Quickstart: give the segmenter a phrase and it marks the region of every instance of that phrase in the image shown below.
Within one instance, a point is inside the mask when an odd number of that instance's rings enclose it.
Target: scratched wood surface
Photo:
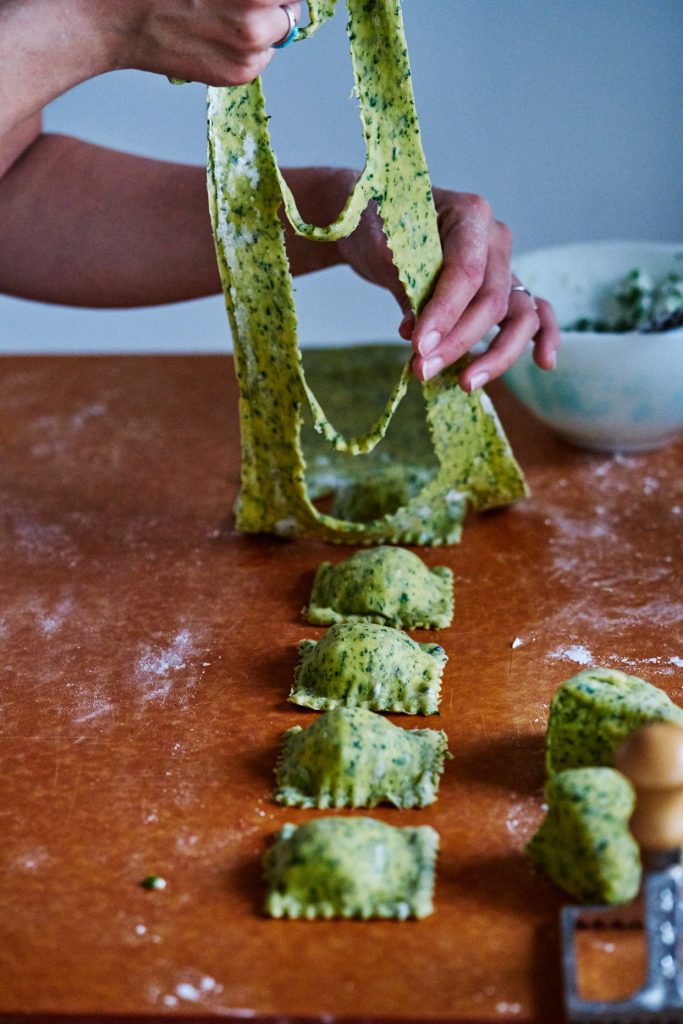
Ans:
[[[470,521],[461,546],[420,552],[429,564],[450,564],[456,575],[456,613],[453,628],[433,635],[449,654],[440,719],[391,719],[402,725],[432,724],[448,732],[452,754],[436,805],[416,812],[381,809],[370,813],[393,824],[431,823],[442,835],[434,916],[420,923],[277,922],[261,915],[260,857],[278,826],[319,813],[278,808],[270,799],[278,737],[287,728],[313,719],[285,702],[300,637],[322,635],[300,618],[317,563],[349,553],[313,542],[239,536],[230,512],[238,481],[236,391],[229,359],[204,357],[10,358],[0,360],[0,929],[0,1014],[158,1017],[177,1014],[269,1018],[556,1022],[561,1019],[557,913],[564,897],[532,871],[522,849],[542,815],[543,737],[549,700],[559,684],[587,664],[602,664],[644,676],[683,704],[681,544],[683,444],[629,458],[590,454],[567,447],[525,415],[500,386],[492,392],[534,492],[530,501]],[[590,994],[602,979],[616,995],[636,983],[635,958],[594,936],[585,943]],[[146,892],[138,882],[153,871],[168,880],[165,891]]]

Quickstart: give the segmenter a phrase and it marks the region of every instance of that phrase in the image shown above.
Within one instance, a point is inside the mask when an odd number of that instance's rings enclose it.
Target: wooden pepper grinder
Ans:
[[[636,791],[636,806],[629,824],[632,834],[643,850],[657,854],[683,847],[683,729],[669,722],[657,722],[641,726],[628,736],[616,752],[615,767],[630,779]]]

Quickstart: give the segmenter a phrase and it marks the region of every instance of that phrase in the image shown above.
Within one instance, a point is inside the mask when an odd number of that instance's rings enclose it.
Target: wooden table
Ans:
[[[452,753],[438,802],[427,810],[370,812],[394,824],[431,823],[442,835],[434,916],[421,922],[281,922],[262,917],[261,854],[279,825],[321,813],[280,808],[271,801],[272,773],[280,733],[313,717],[285,703],[300,637],[322,635],[299,616],[319,561],[349,554],[312,541],[289,542],[236,534],[230,510],[238,482],[236,390],[227,357],[17,358],[0,361],[0,755],[2,786],[0,797],[0,1010],[6,1017],[224,1015],[240,1018],[557,1022],[561,1018],[557,914],[564,896],[534,873],[522,849],[542,815],[543,739],[549,701],[559,684],[586,664],[602,664],[644,676],[683,703],[681,549],[683,445],[626,458],[583,453],[564,445],[526,416],[500,388],[492,392],[533,489],[532,499],[471,521],[459,547],[421,551],[428,564],[449,563],[457,578],[454,628],[434,635],[449,653],[440,720],[392,719],[408,726],[431,724],[448,731]],[[634,983],[604,941],[591,940],[589,953],[614,993]],[[168,880],[165,891],[145,891],[138,882],[153,871]]]

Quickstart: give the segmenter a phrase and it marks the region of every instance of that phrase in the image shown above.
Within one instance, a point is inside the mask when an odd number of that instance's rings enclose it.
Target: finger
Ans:
[[[444,338],[436,349],[426,355],[420,365],[426,380],[434,376],[440,363],[442,368],[455,362],[485,337],[490,330],[505,318],[509,308],[511,276],[509,265],[510,246],[507,228],[496,232],[497,237],[489,249],[489,257],[481,287],[450,333]],[[497,228],[504,229],[500,224]]]
[[[536,298],[537,310],[540,322],[540,327],[534,339],[534,361],[541,369],[550,370],[556,367],[557,355],[561,340],[559,327],[552,306],[544,299]]]
[[[426,356],[437,349],[444,338],[448,336],[464,311],[481,287],[485,276],[493,221],[490,206],[479,196],[467,196],[464,208],[462,195],[458,207],[441,210],[440,223],[444,262],[433,294],[418,319],[412,341],[416,354]]]
[[[522,292],[513,292],[510,298],[507,315],[500,325],[500,330],[485,353],[474,360],[463,372],[460,377],[460,386],[467,391],[476,390],[505,372],[518,358],[540,329],[541,323],[534,299]]]
[[[242,53],[250,55],[263,53],[282,41],[290,33],[290,20],[283,4],[271,5],[255,9],[251,6],[245,10],[238,13],[233,13],[233,28],[236,46]],[[297,1],[288,5],[297,23],[301,14],[301,5]]]
[[[289,15],[286,8],[289,8],[297,26],[301,17],[301,6],[299,2],[283,5],[279,5],[278,9],[272,13],[276,19],[276,25],[274,30],[277,34],[277,25],[279,25],[279,33],[270,45],[275,46],[279,45],[286,40],[289,35],[292,28]]]

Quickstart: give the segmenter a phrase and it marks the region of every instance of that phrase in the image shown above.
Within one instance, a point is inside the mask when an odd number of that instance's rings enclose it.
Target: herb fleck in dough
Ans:
[[[570,769],[559,773],[550,780],[546,788],[548,812],[538,831],[527,845],[527,851],[537,866],[561,887],[582,901],[593,903],[624,903],[635,897],[640,886],[641,868],[638,844],[628,830],[628,822],[635,804],[635,795],[630,782],[621,774],[610,767]]]
[[[349,818],[329,817],[310,821],[298,827],[288,824],[281,829],[275,842],[265,854],[264,865],[268,892],[264,909],[270,916],[296,918],[421,918],[431,914],[438,835],[431,827],[397,828],[373,819],[358,817]]]
[[[567,680],[559,689],[551,702],[547,736],[547,768],[549,774],[565,769],[586,766],[613,766],[616,748],[636,728],[645,723],[666,720],[683,727],[683,710],[676,706],[663,691],[639,678],[627,675],[619,671],[605,668],[594,668],[582,672]]]
[[[445,628],[451,624],[453,615],[453,572],[442,565],[430,570],[415,553],[400,548],[382,547],[358,552],[336,565],[326,562],[321,564],[316,573],[307,615],[309,622],[322,625],[347,621],[377,622],[408,629],[421,628]]]
[[[438,712],[441,676],[448,657],[440,644],[418,643],[400,630],[371,623],[339,623],[327,630],[320,641],[304,640],[299,643],[300,658],[289,699],[293,703],[319,710],[328,710],[340,706],[365,708],[375,711],[430,715]]]
[[[281,753],[276,770],[277,791],[274,798],[281,804],[311,808],[346,807],[373,807],[384,801],[400,808],[424,807],[435,801],[447,751],[447,738],[445,732],[428,729],[404,730],[376,714],[362,708],[336,708],[323,715],[305,730],[296,726],[284,733]]]

